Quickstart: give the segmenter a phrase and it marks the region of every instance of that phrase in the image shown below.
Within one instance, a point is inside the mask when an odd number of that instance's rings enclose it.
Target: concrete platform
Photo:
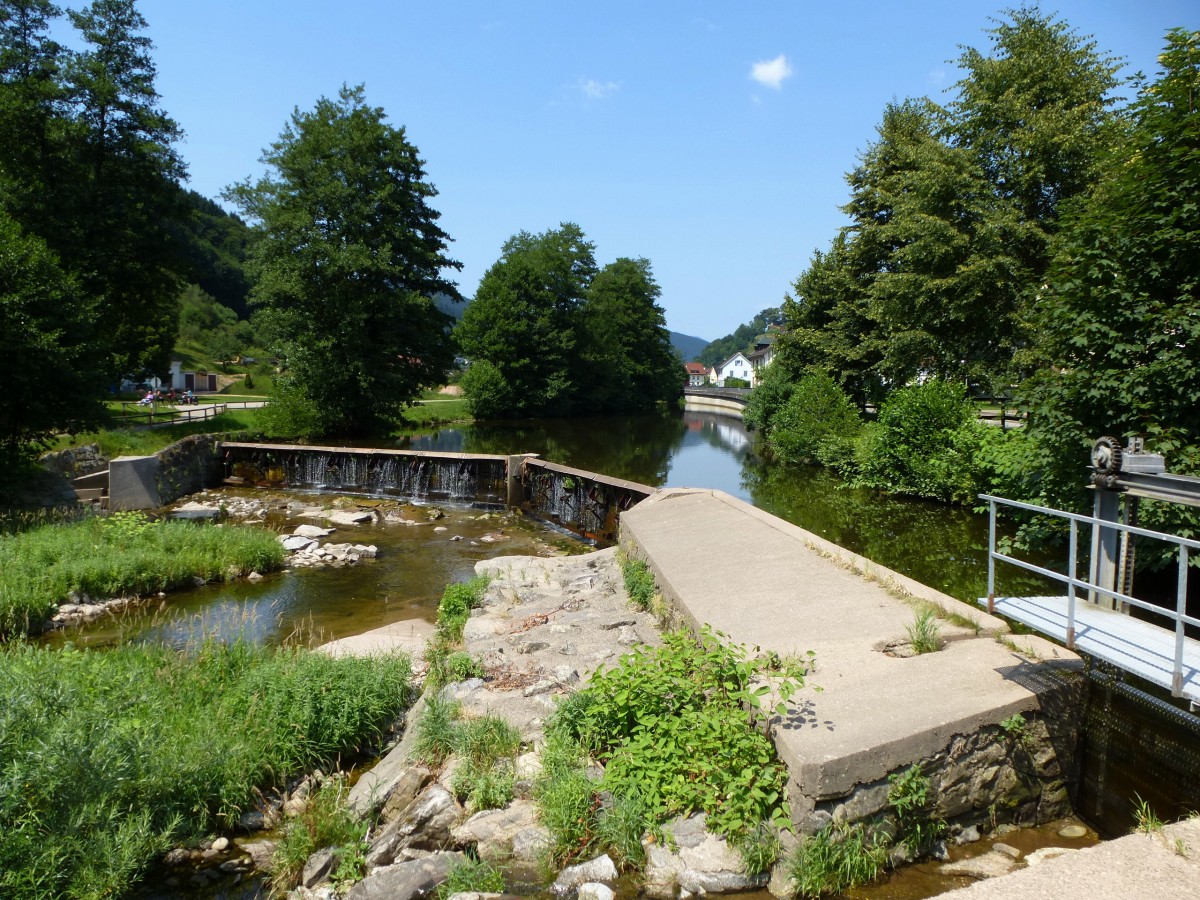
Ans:
[[[1151,683],[1170,690],[1178,690],[1178,695],[1195,703],[1200,702],[1200,641],[1190,638],[1183,639],[1181,668],[1177,670],[1175,664],[1175,633],[1173,629],[1117,611],[1105,609],[1078,599],[1075,605],[1075,649],[1110,663]],[[994,602],[995,611],[1065,643],[1068,629],[1068,597],[997,597]],[[981,598],[979,604],[986,607],[987,599]]]
[[[435,627],[432,623],[419,619],[398,622],[357,635],[332,641],[317,647],[318,651],[335,657],[350,656],[370,656],[399,651],[407,653],[415,659],[420,657],[428,640],[433,636]]]
[[[939,895],[954,900],[1029,900],[1045,898],[1056,900],[1159,900],[1165,898],[1200,898],[1200,819],[1192,819],[1165,826],[1160,832],[1152,834],[1137,833],[1060,856],[1035,866]]]
[[[1041,708],[1042,698],[1062,686],[1053,669],[1082,666],[1078,657],[1041,639],[1021,638],[1021,644],[1034,645],[1045,661],[1030,661],[996,639],[1009,631],[1003,621],[856,555],[720,491],[665,490],[622,515],[621,543],[649,563],[664,594],[695,625],[706,623],[738,642],[788,655],[815,651],[816,667],[790,716],[776,730],[776,745],[791,774],[792,788],[813,801],[833,799],[943,750],[953,738]],[[884,652],[887,645],[907,640],[906,627],[914,621],[916,599],[931,603],[973,626],[940,624],[946,647],[939,652],[901,659]]]

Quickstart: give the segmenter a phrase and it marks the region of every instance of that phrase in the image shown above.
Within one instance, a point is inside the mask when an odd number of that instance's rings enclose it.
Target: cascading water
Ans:
[[[467,459],[381,452],[338,451],[313,448],[287,448],[273,447],[227,457],[227,473],[249,483],[309,489],[397,496],[419,501],[500,504],[505,503],[505,462],[501,459],[483,458]]]

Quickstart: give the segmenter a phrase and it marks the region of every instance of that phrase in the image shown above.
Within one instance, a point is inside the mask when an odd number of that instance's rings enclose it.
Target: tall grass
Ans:
[[[151,593],[190,585],[194,579],[226,580],[256,571],[276,570],[283,564],[284,552],[272,532],[253,527],[217,527],[182,521],[167,521],[151,524],[135,515],[120,514],[107,518],[94,518],[74,523],[52,525],[0,538],[0,635],[37,631],[58,605],[74,590],[99,598]]]
[[[411,701],[410,662],[404,655],[337,659],[298,649],[269,649],[238,642],[231,645],[208,643],[185,654],[158,647],[129,646],[102,652],[75,649],[53,650],[16,644],[0,652],[0,898],[89,898],[122,894],[137,879],[157,853],[189,837],[231,825],[265,791],[314,766],[358,750],[375,740]]]
[[[150,455],[190,435],[212,433],[223,433],[244,431],[257,432],[260,426],[256,409],[236,409],[227,411],[207,419],[156,428],[119,428],[83,433],[60,439],[55,449],[94,443],[98,445],[102,454],[109,459],[122,455]]]

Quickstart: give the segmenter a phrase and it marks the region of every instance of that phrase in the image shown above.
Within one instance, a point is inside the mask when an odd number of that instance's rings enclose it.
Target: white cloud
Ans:
[[[606,98],[614,93],[619,89],[620,85],[615,82],[601,82],[591,78],[581,80],[576,87],[589,99],[597,100]]]
[[[781,89],[782,82],[793,74],[793,70],[789,64],[785,55],[781,53],[776,59],[759,61],[753,64],[750,77],[761,84],[776,90]]]

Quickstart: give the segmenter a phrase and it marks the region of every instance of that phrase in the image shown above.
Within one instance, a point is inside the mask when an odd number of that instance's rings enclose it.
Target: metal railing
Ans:
[[[1075,650],[1075,631],[1077,591],[1081,589],[1165,618],[1174,624],[1174,658],[1172,674],[1173,691],[1177,694],[1182,684],[1185,625],[1200,627],[1200,619],[1187,615],[1186,609],[1189,550],[1200,550],[1200,541],[1087,515],[1062,511],[981,493],[980,498],[989,502],[988,585],[988,612],[994,613],[995,589],[995,563],[999,560],[1067,585],[1067,648]],[[1176,545],[1178,549],[1178,570],[1176,604],[1174,609],[1165,608],[1133,597],[1115,589],[1078,577],[1078,533],[1080,525],[1113,530],[1129,535],[1159,540]],[[1056,572],[996,550],[997,508],[1001,505],[1068,520],[1070,527],[1067,573]]]

